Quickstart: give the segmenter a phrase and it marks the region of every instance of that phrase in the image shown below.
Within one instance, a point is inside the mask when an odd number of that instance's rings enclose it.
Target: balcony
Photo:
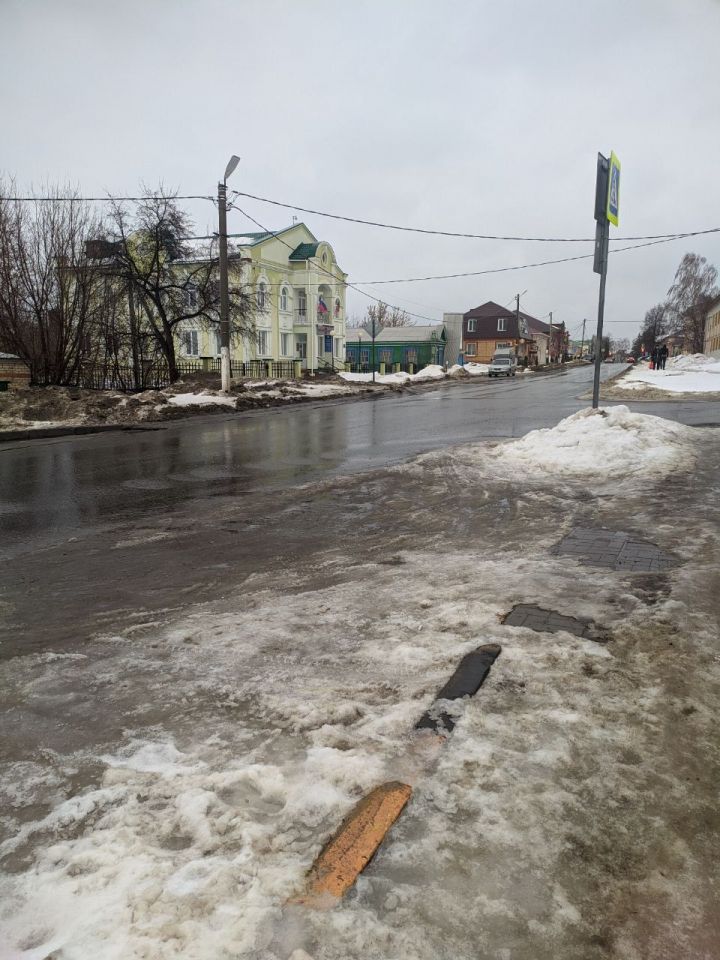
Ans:
[[[309,317],[308,312],[306,307],[297,307],[294,312],[294,320],[295,324],[302,325],[307,325],[309,322]]]

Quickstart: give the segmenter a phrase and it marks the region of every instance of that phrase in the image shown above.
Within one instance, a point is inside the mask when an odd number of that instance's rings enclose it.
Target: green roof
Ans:
[[[301,243],[293,250],[288,259],[291,261],[300,261],[308,259],[315,256],[319,245],[318,243]]]

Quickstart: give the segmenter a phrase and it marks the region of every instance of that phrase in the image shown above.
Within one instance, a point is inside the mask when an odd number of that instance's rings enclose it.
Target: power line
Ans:
[[[0,201],[15,202],[54,202],[58,201],[65,202],[112,202],[158,200],[204,200],[215,202],[216,198],[209,195],[171,195],[167,197],[157,196],[117,196],[107,195],[102,197],[72,196],[27,196],[23,197],[5,196],[0,196]]]
[[[240,191],[231,191],[233,196],[241,196],[287,209],[347,222],[406,232],[470,239],[482,239],[512,241],[569,243],[580,242],[594,242],[594,237],[571,238],[491,235],[413,227],[382,222],[344,215],[340,215],[286,203]],[[622,240],[653,240],[672,239],[682,236],[691,236],[720,231],[720,226],[706,230],[679,232],[668,234],[620,237],[615,239]]]
[[[514,271],[593,258],[595,254],[585,254],[536,262],[484,270],[442,275],[383,280],[357,281],[366,285],[374,285],[404,283],[472,277],[490,274]],[[610,250],[609,253],[615,253],[638,249],[658,244],[666,243],[692,236],[713,232],[720,232],[720,228],[715,228],[711,231],[700,231],[686,234],[670,235],[663,239],[653,240],[645,243],[635,244]]]

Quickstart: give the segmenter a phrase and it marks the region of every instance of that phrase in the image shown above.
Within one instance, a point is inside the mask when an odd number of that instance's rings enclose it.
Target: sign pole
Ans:
[[[619,225],[619,202],[620,162],[612,151],[609,159],[599,153],[597,160],[595,210],[596,230],[594,264],[593,269],[600,277],[593,385],[592,408],[597,410],[599,403],[599,396],[602,353],[602,340],[609,245],[609,224]]]
[[[599,243],[600,249],[601,264],[596,341],[596,346],[594,362],[594,371],[592,405],[592,409],[597,409],[599,404],[599,395],[602,353],[602,341],[607,270],[609,226],[606,220],[605,223],[598,223],[597,227],[596,248],[596,258],[598,254],[597,248]]]

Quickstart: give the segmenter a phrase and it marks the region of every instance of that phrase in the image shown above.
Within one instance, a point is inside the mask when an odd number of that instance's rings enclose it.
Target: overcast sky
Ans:
[[[476,0],[202,0],[0,0],[0,171],[15,176],[21,185],[70,180],[88,194],[137,192],[138,182],[163,183],[184,193],[212,193],[231,152],[243,157],[229,187],[321,210],[412,226],[478,233],[592,238],[596,154],[614,150],[622,162],[621,221],[613,236],[658,234],[720,226],[720,3],[715,0],[643,0],[483,2]],[[474,271],[592,252],[592,245],[488,241],[421,236],[300,215],[317,236],[330,242],[351,282]],[[566,322],[573,334],[596,315],[598,279],[589,260],[480,277],[365,288],[417,314],[439,320],[444,311],[464,311],[490,299],[506,304],[519,291],[526,311]],[[618,254],[610,259],[606,316],[612,334],[631,337],[648,307],[662,299],[683,253],[692,249],[720,265],[720,239],[715,235]],[[247,211],[267,228],[278,229],[290,223],[293,212],[247,200]],[[190,205],[201,232],[214,227],[211,204]],[[368,301],[350,290],[349,311],[363,314]],[[229,230],[257,229],[233,211]]]

